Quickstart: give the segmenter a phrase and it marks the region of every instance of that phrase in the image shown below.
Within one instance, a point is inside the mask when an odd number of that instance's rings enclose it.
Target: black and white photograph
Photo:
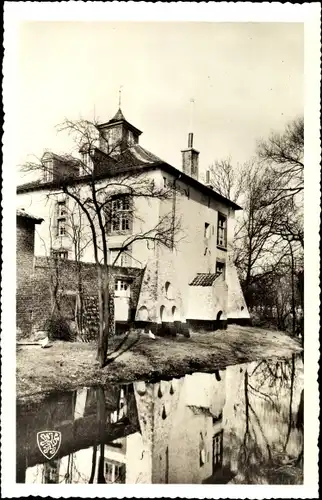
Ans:
[[[4,111],[3,255],[2,322],[3,407],[11,426],[2,436],[2,445],[11,448],[12,461],[2,465],[6,496],[95,497],[159,496],[213,498],[314,498],[318,490],[318,391],[317,387],[319,276],[318,230],[320,213],[319,84],[319,3],[294,5],[237,3],[228,5],[226,18],[214,3],[187,2],[187,15],[170,15],[175,5],[139,3],[136,12],[134,2],[114,2],[109,5],[99,2],[5,2]],[[6,373],[12,382],[4,387]],[[168,6],[168,20],[161,12]]]

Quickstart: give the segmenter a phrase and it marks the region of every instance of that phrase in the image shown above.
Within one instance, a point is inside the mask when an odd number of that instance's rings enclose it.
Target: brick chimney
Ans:
[[[182,151],[182,168],[184,173],[198,180],[199,172],[199,152],[193,148],[193,133],[188,133],[188,148]]]
[[[206,183],[205,181],[206,186],[212,189],[213,189],[213,185],[211,183],[211,179],[210,170],[207,170],[206,173]]]

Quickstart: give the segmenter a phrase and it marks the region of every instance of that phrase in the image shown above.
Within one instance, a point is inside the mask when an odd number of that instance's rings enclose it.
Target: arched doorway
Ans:
[[[160,319],[162,323],[164,320],[165,310],[165,306],[163,305],[161,305],[160,310]]]
[[[177,320],[177,310],[176,306],[173,306],[171,310],[172,316],[172,320],[173,322]]]
[[[222,314],[223,311],[220,310],[217,314],[216,320],[219,321],[220,321]]]
[[[141,306],[138,312],[138,320],[141,321],[148,321],[148,311],[146,307],[145,306]]]

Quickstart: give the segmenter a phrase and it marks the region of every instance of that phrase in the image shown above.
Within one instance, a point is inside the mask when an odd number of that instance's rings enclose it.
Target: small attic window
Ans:
[[[80,168],[80,175],[85,175],[91,173],[93,169],[93,160],[90,152],[83,152],[82,155],[82,164]]]
[[[128,143],[129,145],[133,145],[135,143],[134,136],[133,132],[129,130],[128,133]]]
[[[49,182],[53,180],[53,159],[51,158],[47,158],[42,161],[43,173],[43,181],[45,182]]]

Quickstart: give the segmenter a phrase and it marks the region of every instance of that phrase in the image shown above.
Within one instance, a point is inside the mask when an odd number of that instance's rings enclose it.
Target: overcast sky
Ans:
[[[143,132],[140,144],[174,166],[181,168],[181,149],[187,146],[187,135],[190,130],[190,98],[195,100],[193,121],[194,145],[200,152],[200,170],[204,171],[212,161],[231,155],[234,162],[244,162],[254,154],[257,137],[267,137],[271,129],[282,129],[287,121],[303,113],[303,25],[299,23],[189,23],[167,22],[162,23],[90,22],[26,22],[20,25],[17,58],[13,63],[16,67],[16,87],[15,116],[17,139],[13,160],[17,164],[24,162],[29,154],[41,155],[44,149],[60,152],[69,148],[68,140],[56,134],[55,126],[65,118],[93,118],[94,114],[102,121],[107,121],[116,113],[118,106],[118,88],[122,85],[122,109],[126,119]]]

